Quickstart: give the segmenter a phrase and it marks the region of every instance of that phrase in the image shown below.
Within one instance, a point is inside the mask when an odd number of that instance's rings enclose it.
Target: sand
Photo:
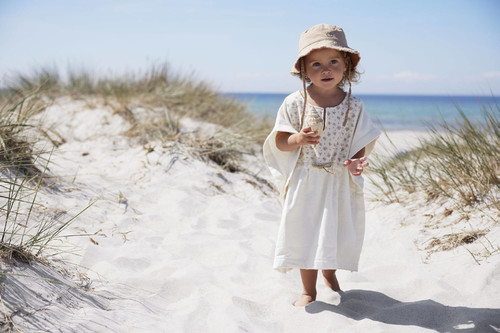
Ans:
[[[483,245],[476,243],[429,255],[420,244],[431,236],[425,233],[426,215],[440,208],[426,205],[411,208],[400,204],[382,205],[372,201],[371,184],[367,181],[367,214],[366,233],[359,272],[339,271],[338,276],[343,292],[335,293],[318,281],[318,300],[304,308],[293,307],[292,303],[301,293],[300,277],[296,270],[284,275],[271,269],[280,213],[280,205],[276,193],[263,180],[271,180],[260,155],[248,156],[245,165],[247,172],[229,173],[214,164],[199,160],[185,147],[177,143],[151,142],[144,146],[121,134],[129,127],[127,122],[103,106],[88,107],[87,103],[61,99],[42,115],[46,126],[66,140],[52,155],[51,173],[59,177],[58,191],[42,192],[39,199],[49,215],[62,211],[70,218],[95,200],[93,205],[71,224],[66,234],[88,234],[86,236],[66,238],[65,244],[72,244],[73,253],[62,253],[52,269],[39,264],[14,266],[2,263],[2,312],[9,313],[14,326],[24,331],[69,332],[344,332],[500,332],[500,255],[478,256],[479,262],[470,253],[478,253]],[[412,132],[389,133],[401,149],[412,145],[424,134]],[[488,237],[495,245],[500,238],[500,227],[491,227]],[[185,120],[185,132],[209,127]]]

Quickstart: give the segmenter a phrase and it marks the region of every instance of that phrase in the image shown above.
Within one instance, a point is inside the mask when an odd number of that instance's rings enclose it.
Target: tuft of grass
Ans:
[[[0,163],[7,166],[11,169],[21,172],[28,177],[33,177],[40,174],[39,168],[35,163],[34,154],[41,158],[41,154],[37,154],[34,150],[35,139],[29,134],[33,127],[29,122],[32,116],[42,111],[46,108],[47,104],[41,101],[39,97],[39,89],[30,93],[24,94],[17,93],[9,99],[4,100],[0,108]]]
[[[227,127],[235,124],[248,116],[246,106],[229,97],[222,96],[206,82],[200,80],[193,74],[183,76],[173,73],[165,62],[164,64],[154,65],[144,72],[122,74],[121,76],[96,76],[85,70],[69,70],[68,78],[65,82],[56,71],[49,69],[35,71],[31,76],[19,74],[12,82],[7,91],[14,92],[32,90],[38,87],[43,87],[44,94],[53,97],[68,96],[79,98],[99,97],[107,104],[111,105],[118,114],[133,112],[136,107],[147,105],[150,108],[165,108],[181,117],[187,116]]]
[[[444,251],[453,249],[461,245],[470,244],[477,240],[481,237],[485,236],[487,232],[483,231],[468,231],[470,232],[455,233],[451,234],[447,234],[440,237],[433,237],[426,246],[425,250],[440,251]]]
[[[82,99],[93,105],[99,104],[111,107],[115,114],[119,115],[131,125],[129,130],[124,134],[136,138],[144,145],[152,140],[171,141],[181,141],[186,144],[193,143],[192,149],[199,149],[199,156],[207,157],[227,169],[237,170],[236,164],[241,158],[241,145],[261,144],[273,125],[269,119],[262,119],[248,112],[246,105],[219,93],[207,83],[198,79],[194,74],[184,75],[173,73],[167,63],[152,66],[146,71],[115,76],[97,76],[86,70],[69,70],[67,79],[63,80],[57,72],[50,69],[35,71],[32,76],[19,76],[8,90],[12,93],[42,85],[43,94],[52,99],[59,97],[68,96],[75,99]],[[217,140],[201,137],[196,140],[181,138],[182,132],[178,120],[187,117],[218,125],[235,133],[226,141],[221,136]],[[202,145],[197,141],[208,141]]]
[[[245,152],[241,150],[234,150],[237,149],[230,141],[226,141],[217,137],[212,137],[203,140],[197,139],[189,143],[195,151],[200,157],[210,160],[223,168],[223,169],[232,173],[242,171],[240,164],[242,157]]]
[[[16,332],[22,332],[14,323],[14,322],[12,318],[14,314],[10,314],[8,313],[5,305],[1,297],[1,295],[2,289],[0,285],[0,307],[1,305],[0,312],[0,326],[1,332],[7,332],[5,333]]]
[[[7,257],[27,262],[40,257],[44,250],[52,249],[51,244],[72,221],[76,216],[65,221],[60,220],[60,214],[53,217],[33,217],[34,211],[38,208],[37,199],[38,193],[48,184],[46,174],[51,156],[45,158],[46,152],[34,150],[34,146],[39,138],[36,127],[30,123],[32,116],[44,110],[47,106],[42,97],[40,88],[27,93],[22,91],[21,87],[30,88],[34,87],[24,78],[16,91],[11,94],[9,99],[2,99],[3,104],[0,108],[0,257]]]
[[[476,230],[472,231],[467,231],[442,235],[438,237],[433,237],[428,240],[423,248],[426,252],[426,259],[429,259],[432,254],[442,251],[448,251],[460,247],[464,247],[478,265],[481,265],[480,261],[484,258],[500,252],[500,247],[494,245],[486,236],[489,230]],[[480,244],[479,250],[471,250],[466,246],[476,242]]]
[[[424,204],[439,208],[440,213],[424,214],[429,219],[423,227],[428,238],[430,228],[435,236],[426,241],[422,249],[426,251],[428,256],[438,251],[446,251],[462,246],[469,252],[478,264],[481,256],[486,257],[498,252],[500,248],[487,240],[486,235],[490,231],[488,225],[497,224],[500,216],[500,205],[498,198],[500,191],[500,131],[499,106],[483,106],[483,121],[473,122],[468,119],[462,110],[458,109],[459,117],[454,124],[443,120],[435,125],[429,125],[425,139],[421,139],[418,145],[410,150],[397,153],[389,157],[374,156],[371,161],[371,165],[367,175],[376,187],[376,199],[385,203],[398,202],[407,205],[412,209],[420,209]],[[483,249],[481,253],[470,250],[467,245],[475,242],[481,243]],[[482,217],[472,225],[470,220],[471,212],[480,212]],[[452,231],[442,236],[439,231],[440,228]],[[393,149],[397,146],[394,142],[390,142]]]
[[[61,234],[72,222],[76,218],[92,205],[92,203],[80,212],[72,217],[65,220],[62,219],[66,212],[60,212],[52,216],[41,216],[33,213],[41,206],[37,203],[37,197],[43,186],[44,175],[48,168],[44,169],[36,184],[31,179],[19,173],[9,173],[5,172],[8,166],[2,166],[0,170],[0,211],[0,257],[19,260],[28,263],[35,259],[40,260],[43,253],[46,257],[49,251],[52,256],[60,252],[58,247],[53,247],[52,243],[61,238]]]
[[[42,69],[34,71],[31,75],[19,73],[12,78],[9,78],[9,83],[3,95],[7,97],[16,96],[24,96],[28,92],[34,92],[33,96],[39,95],[36,93],[43,91],[45,97],[54,97],[58,92],[61,80],[59,74],[55,68],[43,68]]]
[[[372,162],[368,176],[383,195],[382,200],[388,202],[400,202],[402,193],[411,194],[415,192],[425,193],[428,200],[434,200],[445,199],[454,201],[458,207],[474,206],[479,203],[486,203],[500,210],[497,194],[500,187],[500,129],[499,106],[483,107],[483,122],[471,122],[462,111],[458,109],[460,118],[453,124],[443,120],[437,125],[430,125],[426,139],[421,140],[419,146],[410,150],[395,155],[389,158],[375,158]]]

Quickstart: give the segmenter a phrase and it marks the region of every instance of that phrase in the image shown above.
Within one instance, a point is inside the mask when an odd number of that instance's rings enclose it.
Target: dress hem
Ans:
[[[275,260],[273,267],[276,270],[280,272],[285,273],[295,268],[300,269],[323,270],[333,269],[337,270],[338,269],[356,272],[358,271],[358,264],[352,265],[340,265],[336,263],[333,263],[329,261],[315,261],[312,265],[292,263],[288,260],[284,259],[282,260]]]

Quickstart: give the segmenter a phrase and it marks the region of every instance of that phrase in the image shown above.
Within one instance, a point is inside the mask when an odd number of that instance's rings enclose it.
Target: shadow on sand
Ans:
[[[379,292],[364,290],[351,290],[346,292],[340,291],[341,300],[338,306],[319,301],[314,302],[305,307],[307,313],[319,313],[325,311],[329,311],[340,314],[355,320],[368,319],[394,325],[411,325],[443,332],[500,332],[500,309],[458,307],[446,306],[431,300],[425,300],[413,302],[402,302],[389,297]]]

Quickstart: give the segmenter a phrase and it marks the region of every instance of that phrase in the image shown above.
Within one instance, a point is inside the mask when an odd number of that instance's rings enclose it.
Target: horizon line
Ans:
[[[496,98],[500,98],[500,95],[496,95],[490,94],[491,95],[479,94],[475,94],[469,93],[467,94],[459,93],[437,94],[425,93],[357,93],[352,95],[378,96],[410,96],[433,97],[479,97]],[[219,91],[220,94],[252,94],[257,95],[255,94],[264,95],[289,95],[295,91],[289,92],[263,92],[241,91],[237,92],[233,91]]]

